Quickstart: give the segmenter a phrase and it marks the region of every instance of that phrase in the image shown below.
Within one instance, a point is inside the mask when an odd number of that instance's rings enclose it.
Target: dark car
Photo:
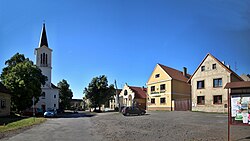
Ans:
[[[141,109],[137,107],[124,107],[122,110],[122,114],[126,116],[131,115],[143,115],[147,112],[143,109]]]

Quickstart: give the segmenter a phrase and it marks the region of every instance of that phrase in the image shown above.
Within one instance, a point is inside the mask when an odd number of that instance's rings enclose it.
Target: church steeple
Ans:
[[[43,23],[43,27],[41,33],[40,42],[39,43],[39,47],[42,47],[44,44],[47,48],[48,47],[48,43],[46,34],[45,23]]]

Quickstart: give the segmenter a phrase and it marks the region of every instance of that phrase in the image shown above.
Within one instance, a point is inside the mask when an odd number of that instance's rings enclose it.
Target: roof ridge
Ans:
[[[161,66],[163,66],[171,69],[177,71],[181,73],[182,73],[184,72],[171,67],[163,65],[164,64],[161,64],[157,63]],[[190,75],[191,77],[191,75],[187,73],[187,75]]]

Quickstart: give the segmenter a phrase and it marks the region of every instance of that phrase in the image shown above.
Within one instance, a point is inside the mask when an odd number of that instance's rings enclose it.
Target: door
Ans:
[[[174,103],[174,110],[177,111],[186,111],[191,110],[191,107],[190,102],[191,104],[190,100],[175,100]]]

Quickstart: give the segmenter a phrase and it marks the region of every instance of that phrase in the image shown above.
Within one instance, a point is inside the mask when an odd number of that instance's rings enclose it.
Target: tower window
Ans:
[[[42,64],[42,58],[43,58],[41,53],[40,57],[41,55],[40,60],[40,64]]]
[[[47,63],[47,53],[46,55],[46,65]]]
[[[45,53],[43,53],[43,60],[42,64],[45,64]]]

